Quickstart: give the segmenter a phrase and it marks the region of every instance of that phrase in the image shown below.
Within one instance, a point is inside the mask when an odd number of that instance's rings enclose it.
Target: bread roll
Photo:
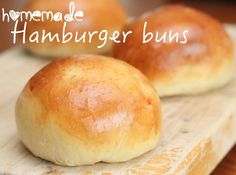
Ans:
[[[83,21],[81,22],[76,21],[68,22],[67,23],[65,32],[71,32],[73,35],[72,39],[67,43],[62,43],[62,39],[59,43],[55,38],[51,43],[47,38],[43,43],[41,41],[43,30],[45,30],[47,34],[49,31],[52,35],[58,34],[59,38],[62,38],[64,20],[59,22],[51,21],[27,21],[26,42],[25,47],[31,52],[42,56],[59,57],[68,56],[76,54],[86,53],[97,54],[110,52],[113,44],[111,40],[107,40],[106,44],[101,48],[96,47],[102,44],[98,34],[95,34],[92,38],[91,43],[89,43],[88,34],[86,36],[86,40],[84,44],[81,39],[79,43],[75,42],[76,31],[78,34],[78,38],[83,35],[83,33],[88,31],[93,32],[98,31],[98,33],[103,30],[107,30],[109,36],[113,31],[119,31],[123,26],[127,19],[127,14],[121,5],[115,0],[95,0],[91,1],[87,0],[74,0],[75,7],[75,11],[82,10],[84,13]],[[69,5],[72,0],[30,0],[26,6],[24,10],[34,12],[35,10],[44,11],[51,11],[55,14],[56,12],[60,12],[64,14],[64,15],[69,13]],[[29,40],[30,36],[35,32],[39,32],[39,43],[31,42]],[[19,28],[22,30],[24,26],[22,22]],[[44,19],[47,17],[44,15]]]
[[[129,63],[142,71],[152,82],[160,96],[170,96],[184,94],[193,94],[205,92],[225,85],[230,79],[232,75],[233,49],[232,43],[223,26],[218,21],[203,13],[187,7],[179,5],[168,5],[160,8],[150,13],[145,14],[139,18],[131,22],[125,26],[124,30],[130,30],[134,33],[128,37],[126,43],[116,44],[114,48],[113,56]],[[187,37],[187,43],[173,42],[162,42],[158,43],[154,40],[147,43],[142,43],[143,28],[145,20],[147,23],[147,31],[152,33],[159,32],[160,36],[165,32],[172,31],[181,34],[186,30],[188,30]],[[180,35],[181,41],[184,41],[183,35]]]
[[[128,160],[138,156],[154,148],[157,144],[161,123],[161,114],[159,97],[150,83],[141,72],[124,62],[115,59],[92,55],[86,55],[71,57],[55,61],[45,67],[30,79],[18,99],[16,106],[16,122],[20,138],[25,145],[34,155],[61,165],[70,166],[93,164],[100,161],[107,162],[119,162]]]

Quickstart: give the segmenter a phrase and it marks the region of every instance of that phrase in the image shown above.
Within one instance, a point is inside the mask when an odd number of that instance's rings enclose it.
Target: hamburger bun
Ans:
[[[124,31],[130,30],[134,33],[127,38],[126,43],[122,43],[114,45],[113,56],[116,58],[123,60],[141,70],[151,81],[160,96],[169,96],[187,94],[193,94],[205,92],[222,86],[229,82],[232,76],[233,56],[233,45],[223,26],[215,19],[201,12],[191,8],[180,5],[170,5],[159,8],[152,12],[146,14],[132,21],[124,27]],[[146,43],[142,43],[142,38],[145,22],[147,22],[146,31],[154,33],[158,32],[160,38],[167,31],[175,32],[181,34],[179,38],[182,42],[156,42],[154,39]],[[186,44],[185,41],[183,34],[186,30],[188,31]]]
[[[110,40],[107,41],[102,48],[98,48],[102,43],[102,42],[98,34],[103,30],[106,30],[107,34],[110,35],[115,31],[119,31],[123,26],[126,22],[127,18],[127,13],[119,3],[115,0],[95,0],[91,1],[85,0],[74,0],[75,7],[74,8],[75,12],[76,11],[82,10],[84,15],[81,22],[76,20],[66,23],[65,29],[63,33],[64,24],[65,20],[59,21],[51,21],[51,19],[47,20],[46,15],[42,16],[40,21],[28,20],[23,21],[19,25],[19,30],[22,30],[25,26],[25,22],[27,22],[25,38],[26,38],[25,48],[29,51],[35,54],[50,57],[59,57],[70,56],[76,54],[98,54],[110,52],[110,51],[114,43]],[[70,14],[69,10],[70,0],[30,0],[26,5],[24,10],[32,12],[36,11],[45,12],[52,12],[55,14],[58,12],[62,13],[63,15]],[[52,37],[56,35],[59,37],[54,37],[54,39],[50,41],[48,36],[44,41],[42,41],[43,31],[44,30],[46,34],[50,33]],[[29,40],[29,38],[36,38],[33,35],[34,32],[39,32],[38,36],[39,40],[38,43]],[[62,36],[66,36],[66,33],[70,33],[73,35],[69,41],[70,36],[64,37],[69,40],[63,43]],[[88,32],[96,32],[91,39],[91,42],[89,42],[89,37]],[[82,38],[78,43],[75,39],[79,40],[85,32],[86,34],[84,42]],[[41,19],[44,17],[44,20]]]
[[[159,98],[151,84],[141,72],[124,62],[111,58],[93,55],[84,55],[65,58],[53,62],[42,69],[29,80],[19,97],[16,106],[16,122],[20,138],[26,147],[36,156],[53,162],[60,165],[68,166],[72,166],[93,164],[100,161],[107,162],[120,162],[128,160],[138,156],[154,148],[157,144],[159,136],[161,123],[161,110]]]

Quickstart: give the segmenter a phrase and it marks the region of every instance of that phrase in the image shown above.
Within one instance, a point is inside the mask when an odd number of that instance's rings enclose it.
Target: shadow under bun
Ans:
[[[119,162],[128,160],[138,156],[156,147],[159,136],[161,123],[161,113],[160,100],[151,84],[141,72],[133,67],[124,62],[111,58],[93,55],[85,55],[70,57],[54,61],[35,74],[28,82],[18,99],[16,106],[16,122],[20,138],[26,146],[34,155],[61,165],[70,166],[93,164],[100,161],[107,162]]]
[[[170,5],[159,8],[152,12],[145,14],[139,18],[132,21],[124,27],[125,31],[130,30],[134,33],[128,37],[126,43],[122,43],[114,45],[113,56],[116,58],[122,59],[140,70],[150,79],[157,90],[160,96],[169,96],[183,94],[192,94],[204,92],[225,85],[230,79],[232,75],[233,57],[233,45],[223,26],[218,21],[203,13],[193,9],[180,5]],[[146,20],[147,24],[146,31],[154,33],[158,32],[160,36],[167,31],[182,33],[186,30],[188,30],[186,43],[168,42],[161,42],[157,43],[154,39],[146,43],[142,43],[143,27]],[[183,40],[183,35],[179,38]]]
[[[38,31],[41,38],[43,29],[48,33],[49,32],[53,35],[58,33],[60,38],[63,32],[64,20],[57,22],[48,20],[42,21],[27,21],[26,42],[25,47],[31,52],[39,55],[55,57],[59,57],[68,56],[76,54],[87,53],[91,53],[96,54],[109,52],[112,46],[112,41],[108,40],[105,45],[101,48],[96,48],[101,42],[98,35],[94,35],[90,44],[88,41],[88,36],[86,36],[86,42],[82,42],[76,43],[74,38],[76,38],[76,32],[80,37],[85,32],[91,32],[98,31],[98,33],[103,30],[107,30],[108,35],[115,31],[119,31],[123,26],[126,22],[127,18],[127,14],[121,5],[115,0],[74,0],[75,7],[75,11],[82,10],[84,13],[83,21],[80,22],[78,21],[67,22],[65,32],[70,32],[74,34],[73,39],[66,43],[58,42],[55,38],[51,43],[48,39],[43,42],[35,43],[28,40],[33,32]],[[24,10],[33,12],[38,9],[40,12],[47,11],[45,12],[52,11],[53,13],[60,12],[65,15],[69,13],[69,5],[72,0],[30,0],[26,6]],[[24,21],[20,25],[19,29],[23,30],[24,26]]]

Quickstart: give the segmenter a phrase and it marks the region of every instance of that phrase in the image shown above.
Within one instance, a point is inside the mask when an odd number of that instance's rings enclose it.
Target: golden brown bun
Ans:
[[[160,96],[167,96],[183,94],[192,94],[204,92],[221,86],[227,83],[230,79],[232,75],[233,47],[231,42],[222,25],[217,21],[211,17],[203,13],[193,9],[179,5],[170,5],[158,9],[148,14],[146,14],[126,25],[124,30],[130,30],[134,33],[128,37],[126,44],[115,44],[113,56],[129,63],[139,69],[150,79],[157,90]],[[186,44],[182,44],[174,42],[168,43],[157,43],[153,40],[143,45],[142,40],[144,21],[147,21],[147,31],[151,31],[153,33],[158,32],[162,34],[167,31],[171,30],[176,32],[183,33],[184,30],[188,30],[187,39],[188,40]]]
[[[154,89],[150,83],[141,72],[124,62],[111,58],[93,55],[85,55],[81,56],[71,57],[53,62],[45,67],[30,79],[20,96],[16,105],[16,122],[20,138],[23,142],[34,155],[61,165],[72,166],[79,165],[92,164],[100,161],[107,162],[116,162],[125,161],[138,156],[152,149],[156,146],[159,136],[161,121],[160,101]]]
[[[127,14],[120,4],[115,0],[74,0],[75,6],[75,11],[80,10],[84,11],[84,17],[82,22],[75,21],[71,22],[67,22],[66,32],[70,32],[74,34],[78,31],[78,36],[80,36],[85,32],[91,32],[96,31],[107,30],[109,34],[117,30],[118,32],[126,22],[127,18]],[[26,41],[25,47],[30,51],[36,54],[47,56],[59,57],[68,56],[76,54],[86,53],[91,53],[96,54],[109,52],[112,47],[113,43],[109,40],[105,46],[101,48],[97,48],[97,46],[102,44],[102,41],[100,41],[98,35],[94,35],[91,43],[88,43],[88,34],[86,37],[86,43],[81,43],[83,42],[76,43],[74,39],[71,39],[70,42],[64,44],[56,42],[56,40],[49,42],[47,38],[44,43],[33,43]],[[28,4],[26,5],[25,10],[33,11],[37,10],[44,11],[60,12],[64,14],[69,13],[69,5],[72,0],[30,0]],[[52,35],[58,33],[60,37],[62,34],[63,25],[64,21],[60,22],[48,21],[41,22],[35,21],[28,21],[27,26],[26,39],[28,39],[31,34],[36,31],[39,31],[41,38],[42,30],[46,30],[46,32],[51,32]],[[21,23],[20,28],[24,29],[23,28],[23,23]]]

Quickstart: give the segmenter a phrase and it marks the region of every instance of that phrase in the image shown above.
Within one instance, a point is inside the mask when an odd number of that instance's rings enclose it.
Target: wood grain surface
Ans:
[[[72,168],[57,166],[51,163],[35,157],[24,147],[18,138],[14,120],[14,106],[18,95],[29,78],[43,66],[51,61],[26,54],[21,48],[16,48],[6,52],[0,56],[0,119],[0,174],[10,174],[15,175],[22,174],[26,175],[39,174],[49,175],[54,174],[75,174],[90,175],[94,174],[107,175],[116,174],[143,175],[147,174],[168,175],[206,175],[210,173],[223,158],[232,147],[236,140],[236,78],[227,86],[209,93],[193,96],[175,97],[162,99],[163,115],[164,115],[162,133],[159,144],[156,149],[140,157],[127,162],[116,164],[109,164],[101,163],[91,166],[76,167]],[[227,29],[231,34],[232,38],[236,37],[236,27],[228,26]]]

